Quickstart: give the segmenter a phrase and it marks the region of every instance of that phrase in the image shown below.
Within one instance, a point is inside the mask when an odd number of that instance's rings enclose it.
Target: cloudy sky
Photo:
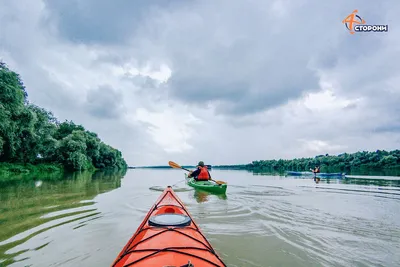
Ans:
[[[0,58],[21,75],[27,88],[30,101],[51,111],[61,120],[70,119],[97,133],[103,141],[121,150],[129,165],[165,165],[170,160],[183,164],[196,164],[200,159],[210,164],[248,163],[253,160],[301,157],[380,149],[392,150],[400,148],[400,17],[400,1],[308,0],[162,0],[158,1],[144,0],[0,0]],[[358,33],[351,35],[341,21],[355,9],[368,24],[389,24],[389,33]]]

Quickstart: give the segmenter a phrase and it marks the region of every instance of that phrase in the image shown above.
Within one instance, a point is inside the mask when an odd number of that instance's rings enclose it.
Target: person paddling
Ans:
[[[206,167],[203,161],[200,161],[197,166],[196,170],[193,170],[195,171],[189,173],[188,177],[190,178],[192,177],[197,181],[204,181],[211,180],[211,176],[208,170],[207,165]]]
[[[310,169],[314,174],[315,177],[317,175],[315,174],[320,172],[320,167],[319,166],[315,166],[315,168],[313,169],[310,168]]]
[[[320,180],[321,179],[316,177],[317,173],[321,172],[320,171],[320,167],[319,166],[315,166],[315,168],[313,169],[310,168],[310,169],[314,174],[314,181],[317,183],[320,181]]]

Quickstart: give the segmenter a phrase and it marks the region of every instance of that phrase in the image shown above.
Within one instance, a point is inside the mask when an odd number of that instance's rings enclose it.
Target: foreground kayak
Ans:
[[[314,174],[313,172],[303,171],[305,172],[290,171],[286,171],[286,175],[293,176],[314,176]],[[345,173],[317,173],[316,176],[319,177],[341,177],[345,176]]]
[[[193,178],[188,178],[187,174],[185,172],[185,177],[187,182],[189,186],[206,191],[219,194],[225,194],[227,189],[227,184],[218,184],[212,181],[197,181]]]
[[[129,266],[142,267],[146,266],[165,267],[195,267],[226,266],[216,253],[210,244],[200,230],[181,201],[169,185],[164,191],[150,210],[132,238],[128,242],[113,263],[112,267],[125,267]]]

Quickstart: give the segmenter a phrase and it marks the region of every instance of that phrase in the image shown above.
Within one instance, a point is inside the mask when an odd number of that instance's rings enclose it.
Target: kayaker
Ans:
[[[203,161],[200,161],[197,166],[197,169],[194,171],[189,173],[188,177],[190,178],[192,177],[197,181],[211,180],[211,176],[208,170],[207,165],[206,167]]]
[[[320,172],[320,167],[319,166],[315,166],[315,168],[313,169],[310,168],[310,169],[314,174],[315,177],[316,175],[316,174]]]
[[[317,173],[321,172],[320,171],[320,167],[319,166],[315,166],[315,167],[314,169],[310,169],[314,174],[314,180],[317,184],[318,182],[319,184],[320,178],[317,178]]]

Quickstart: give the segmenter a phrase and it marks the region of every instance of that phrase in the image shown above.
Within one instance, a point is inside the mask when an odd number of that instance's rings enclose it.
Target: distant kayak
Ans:
[[[291,176],[314,176],[314,173],[312,172],[306,171],[302,172],[292,171],[285,171],[286,175]],[[319,177],[325,177],[323,178],[330,177],[345,177],[345,173],[317,173],[316,176]]]
[[[187,267],[192,266],[201,267],[226,267],[224,263],[214,250],[190,215],[181,201],[169,185],[164,191],[150,210],[139,227],[136,232],[128,242],[113,263],[112,267],[125,267],[132,266],[143,267],[154,266]]]
[[[227,188],[227,184],[220,184],[220,185],[212,181],[197,181],[193,178],[189,178],[187,174],[185,172],[185,177],[188,185],[194,188],[210,192],[219,194],[223,194],[226,193]]]

